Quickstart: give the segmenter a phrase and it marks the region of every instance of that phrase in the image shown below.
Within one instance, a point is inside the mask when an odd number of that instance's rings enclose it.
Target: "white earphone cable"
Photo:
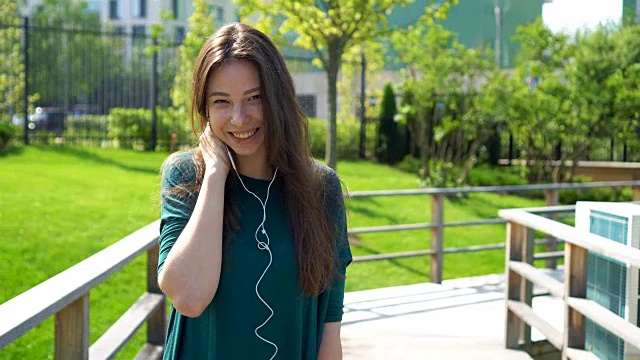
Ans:
[[[278,351],[278,346],[274,343],[261,336],[258,332],[261,328],[265,326],[268,322],[275,314],[273,310],[269,305],[262,297],[259,292],[259,286],[263,278],[269,269],[273,261],[273,255],[269,247],[270,241],[269,237],[264,226],[266,219],[266,208],[268,201],[271,187],[276,177],[278,169],[276,169],[272,178],[268,186],[265,201],[263,202],[261,198],[247,188],[239,174],[232,156],[227,147],[227,151],[232,165],[243,187],[247,192],[255,197],[260,203],[263,209],[263,216],[262,221],[256,230],[254,236],[260,250],[267,250],[269,257],[269,262],[255,285],[255,292],[260,301],[269,309],[270,315],[265,319],[263,323],[254,329],[254,333],[258,338],[274,347],[275,351],[270,360],[274,359]],[[266,237],[266,242],[259,240],[258,236],[260,232]]]

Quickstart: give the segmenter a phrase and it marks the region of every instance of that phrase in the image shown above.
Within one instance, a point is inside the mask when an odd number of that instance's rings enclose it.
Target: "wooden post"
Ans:
[[[559,189],[553,189],[551,190],[547,190],[545,194],[546,206],[555,206],[559,204]],[[557,247],[558,243],[556,238],[551,236],[547,236],[548,242],[546,246],[546,252],[553,252],[557,251]],[[546,268],[551,269],[557,269],[557,259],[555,258],[545,259],[545,264]],[[548,215],[548,218],[555,220],[556,217],[553,213]]]
[[[534,252],[534,243],[535,234],[533,230],[521,225],[522,236],[524,244],[522,250],[522,261],[533,266]],[[530,307],[532,307],[533,293],[533,283],[529,281],[525,278],[521,276],[521,291],[520,300],[525,303]],[[532,347],[531,332],[531,326],[523,322],[522,321],[520,342],[523,344],[526,351],[529,353]]]
[[[506,300],[514,300],[522,302],[530,306],[532,305],[532,294],[533,284],[517,273],[510,270],[509,265],[510,261],[518,261],[533,264],[534,235],[533,231],[520,224],[509,222],[507,225],[506,274],[507,280],[506,296]],[[522,343],[527,351],[531,346],[531,327],[523,321],[514,313],[509,310],[505,301],[506,312],[506,325],[505,348],[515,349],[519,348]]]
[[[147,342],[150,344],[164,346],[166,333],[165,334],[166,324],[166,305],[163,305],[151,314],[147,322]],[[150,293],[154,293],[164,295],[164,294],[159,287],[158,282],[157,270],[158,264],[159,246],[157,245],[147,251],[147,291]]]
[[[443,235],[444,213],[444,196],[441,194],[436,194],[432,196],[431,209],[431,222],[433,226],[431,229],[431,249],[435,252],[431,255],[430,270],[430,278],[431,282],[440,284],[442,282],[443,266]]]
[[[568,304],[568,297],[586,298],[588,254],[587,250],[571,243],[566,243],[565,284],[565,296],[564,294],[565,310],[564,337],[563,359],[568,359],[566,350],[569,348],[584,349],[585,343],[585,317],[580,313],[572,308]]]
[[[70,359],[75,360],[79,359],[86,360],[89,356],[89,294],[88,292],[56,314],[55,321],[55,359]]]
[[[633,195],[633,201],[640,201],[640,187],[632,187]]]

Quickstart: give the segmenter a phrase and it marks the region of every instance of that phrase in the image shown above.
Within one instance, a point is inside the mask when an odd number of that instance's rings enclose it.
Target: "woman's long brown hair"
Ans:
[[[235,60],[248,61],[256,66],[260,74],[262,106],[266,127],[265,143],[268,163],[279,171],[276,181],[283,189],[285,205],[294,240],[299,281],[303,294],[311,296],[319,294],[329,286],[334,276],[336,249],[336,225],[333,220],[335,214],[328,214],[328,202],[335,202],[340,193],[334,194],[326,187],[328,173],[315,163],[311,155],[307,119],[296,101],[294,83],[283,58],[273,43],[265,34],[244,24],[234,23],[220,29],[207,40],[200,52],[195,65],[193,75],[191,105],[191,122],[195,135],[202,133],[208,124],[206,116],[206,80],[210,73],[217,70],[226,62]],[[230,244],[232,234],[238,229],[238,210],[229,195],[230,185],[237,180],[230,174],[227,179],[224,216],[225,248]],[[205,164],[200,150],[196,148],[191,151],[196,171],[195,182],[174,188],[172,192],[185,192],[198,193],[204,176]]]

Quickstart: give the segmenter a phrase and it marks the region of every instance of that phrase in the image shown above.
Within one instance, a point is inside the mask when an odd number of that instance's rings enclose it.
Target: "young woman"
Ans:
[[[191,121],[195,131],[198,122],[201,135],[198,147],[169,157],[163,167],[159,268],[159,285],[173,303],[169,324],[164,359],[342,359],[340,336],[346,268],[351,261],[341,183],[335,172],[312,159],[309,146],[308,122],[296,101],[293,81],[281,55],[268,37],[249,26],[237,23],[223,27],[206,41],[194,66]]]

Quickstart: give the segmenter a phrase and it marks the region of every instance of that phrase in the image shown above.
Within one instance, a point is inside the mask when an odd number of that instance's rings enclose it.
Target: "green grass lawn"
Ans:
[[[349,228],[428,222],[431,220],[431,196],[397,196],[385,197],[353,198],[349,202]],[[428,281],[430,262],[428,257],[420,257],[359,263],[351,265],[348,273],[347,290],[351,291]],[[343,162],[338,164],[338,172],[349,191],[417,188],[417,182],[415,177],[392,168],[365,162]],[[452,222],[491,218],[495,218],[499,209],[523,207],[544,206],[544,201],[494,194],[472,194],[466,199],[445,199],[444,222]],[[359,246],[351,246],[354,256],[417,250],[425,250],[430,248],[430,229],[366,234],[358,235]],[[443,274],[445,279],[504,272],[504,250],[492,250],[483,252],[460,254],[448,254],[444,255]],[[444,248],[453,248],[474,245],[501,243],[505,241],[506,229],[505,225],[484,225],[475,227],[444,228]]]
[[[159,169],[167,153],[146,153],[109,149],[89,149],[42,147],[25,147],[0,158],[0,304],[86,258],[159,217]],[[144,291],[146,284],[145,257],[140,257],[91,292],[91,342],[95,341]],[[426,196],[354,198],[348,202],[350,228],[430,221],[430,198]],[[352,264],[348,273],[347,291],[428,281],[429,257],[404,259]],[[365,162],[345,162],[338,164],[338,172],[349,191],[417,188],[415,176],[388,167]],[[499,208],[542,206],[543,201],[493,194],[473,194],[467,199],[446,200],[445,217],[446,222],[495,217]],[[358,240],[361,244],[352,246],[353,256],[426,249],[430,248],[430,232],[425,230],[360,235]],[[444,277],[449,278],[503,272],[504,251],[496,251],[444,256]],[[49,319],[0,352],[0,359],[44,359],[53,357],[53,320]],[[505,227],[501,225],[445,229],[445,248],[504,242]],[[118,356],[123,359],[131,359],[144,342],[143,331]]]

